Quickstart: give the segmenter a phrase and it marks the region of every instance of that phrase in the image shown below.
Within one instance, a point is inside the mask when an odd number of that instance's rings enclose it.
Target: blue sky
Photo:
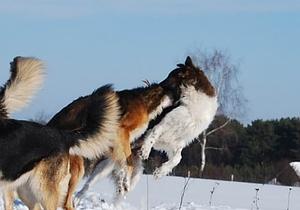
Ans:
[[[234,61],[240,63],[240,80],[243,87],[245,96],[248,100],[248,110],[246,122],[256,119],[270,119],[284,117],[300,116],[300,99],[298,92],[300,88],[299,80],[300,76],[299,66],[300,60],[300,1],[255,0],[251,1],[224,0],[153,0],[149,1],[137,0],[84,1],[36,0],[19,1],[11,0],[1,0],[0,7],[0,67],[2,84],[7,79],[9,63],[15,55],[33,56],[43,59],[47,65],[47,76],[43,88],[33,101],[30,106],[13,116],[24,119],[33,118],[42,112],[50,116],[67,104],[78,97],[89,93],[94,89],[106,83],[113,83],[116,89],[132,88],[141,85],[141,80],[160,81],[173,69],[178,62],[183,62],[188,53],[199,48],[206,49],[220,49],[227,50]]]

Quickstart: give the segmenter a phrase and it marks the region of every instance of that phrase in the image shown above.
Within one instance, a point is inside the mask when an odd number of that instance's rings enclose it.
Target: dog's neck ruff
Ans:
[[[212,121],[217,111],[218,105],[217,100],[217,96],[209,96],[200,90],[197,91],[193,86],[189,86],[185,87],[181,87],[182,91],[182,96],[180,100],[183,106],[187,107],[191,117],[196,124],[200,126],[198,132],[200,132],[198,135],[208,128],[209,125]]]

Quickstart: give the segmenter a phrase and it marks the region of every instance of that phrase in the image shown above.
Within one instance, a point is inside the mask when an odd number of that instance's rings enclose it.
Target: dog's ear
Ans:
[[[177,67],[182,68],[186,67],[185,66],[184,64],[177,64]]]
[[[187,56],[185,63],[186,66],[194,67],[192,60],[190,56]]]

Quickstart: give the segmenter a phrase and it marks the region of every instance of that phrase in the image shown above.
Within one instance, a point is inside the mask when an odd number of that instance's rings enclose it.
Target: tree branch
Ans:
[[[206,136],[208,136],[212,134],[225,127],[231,120],[232,119],[228,119],[225,123],[218,127],[206,133]]]
[[[208,150],[206,149],[217,150],[224,150],[224,148],[212,147],[207,147],[204,149]]]

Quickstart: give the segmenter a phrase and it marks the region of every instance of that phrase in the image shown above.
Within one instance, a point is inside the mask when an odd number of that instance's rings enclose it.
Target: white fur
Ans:
[[[43,64],[40,60],[33,58],[24,58],[20,57],[17,61],[16,70],[16,78],[12,80],[10,84],[6,87],[4,95],[4,104],[8,114],[10,114],[20,109],[29,103],[32,97],[38,90],[41,86],[43,82],[44,72],[44,68]]]
[[[101,136],[99,137],[90,138],[87,140],[80,140],[80,144],[70,148],[70,152],[68,152],[72,155],[78,155],[82,156],[86,158],[92,159],[98,157],[99,157],[104,153],[109,150],[110,147],[112,147],[112,139],[104,138]]]
[[[93,136],[87,139],[79,141],[79,145],[74,146],[70,148],[69,153],[73,155],[77,155],[92,159],[92,158],[96,158],[102,155],[109,150],[109,148],[113,146],[113,143],[117,137],[117,131],[119,127],[120,110],[119,107],[118,98],[114,92],[105,96],[108,103],[107,108],[102,112],[106,113],[105,119],[103,120],[101,128],[99,128],[98,132]]]
[[[147,159],[152,147],[157,150],[161,150],[167,153],[169,161],[165,162],[161,167],[156,170],[154,174],[157,178],[167,174],[180,162],[182,149],[192,142],[197,137],[207,128],[214,118],[218,107],[217,97],[211,97],[200,91],[196,91],[192,85],[187,87],[182,87],[181,105],[173,110],[164,117],[162,121],[146,134],[144,145],[143,144],[141,151],[141,155],[143,159]]]
[[[40,171],[35,170],[25,183],[18,187],[17,189],[17,193],[19,197],[22,201],[27,206],[31,209],[33,208],[42,209],[40,205],[40,202],[43,198],[43,193],[42,184],[40,183],[42,174],[38,173]]]

